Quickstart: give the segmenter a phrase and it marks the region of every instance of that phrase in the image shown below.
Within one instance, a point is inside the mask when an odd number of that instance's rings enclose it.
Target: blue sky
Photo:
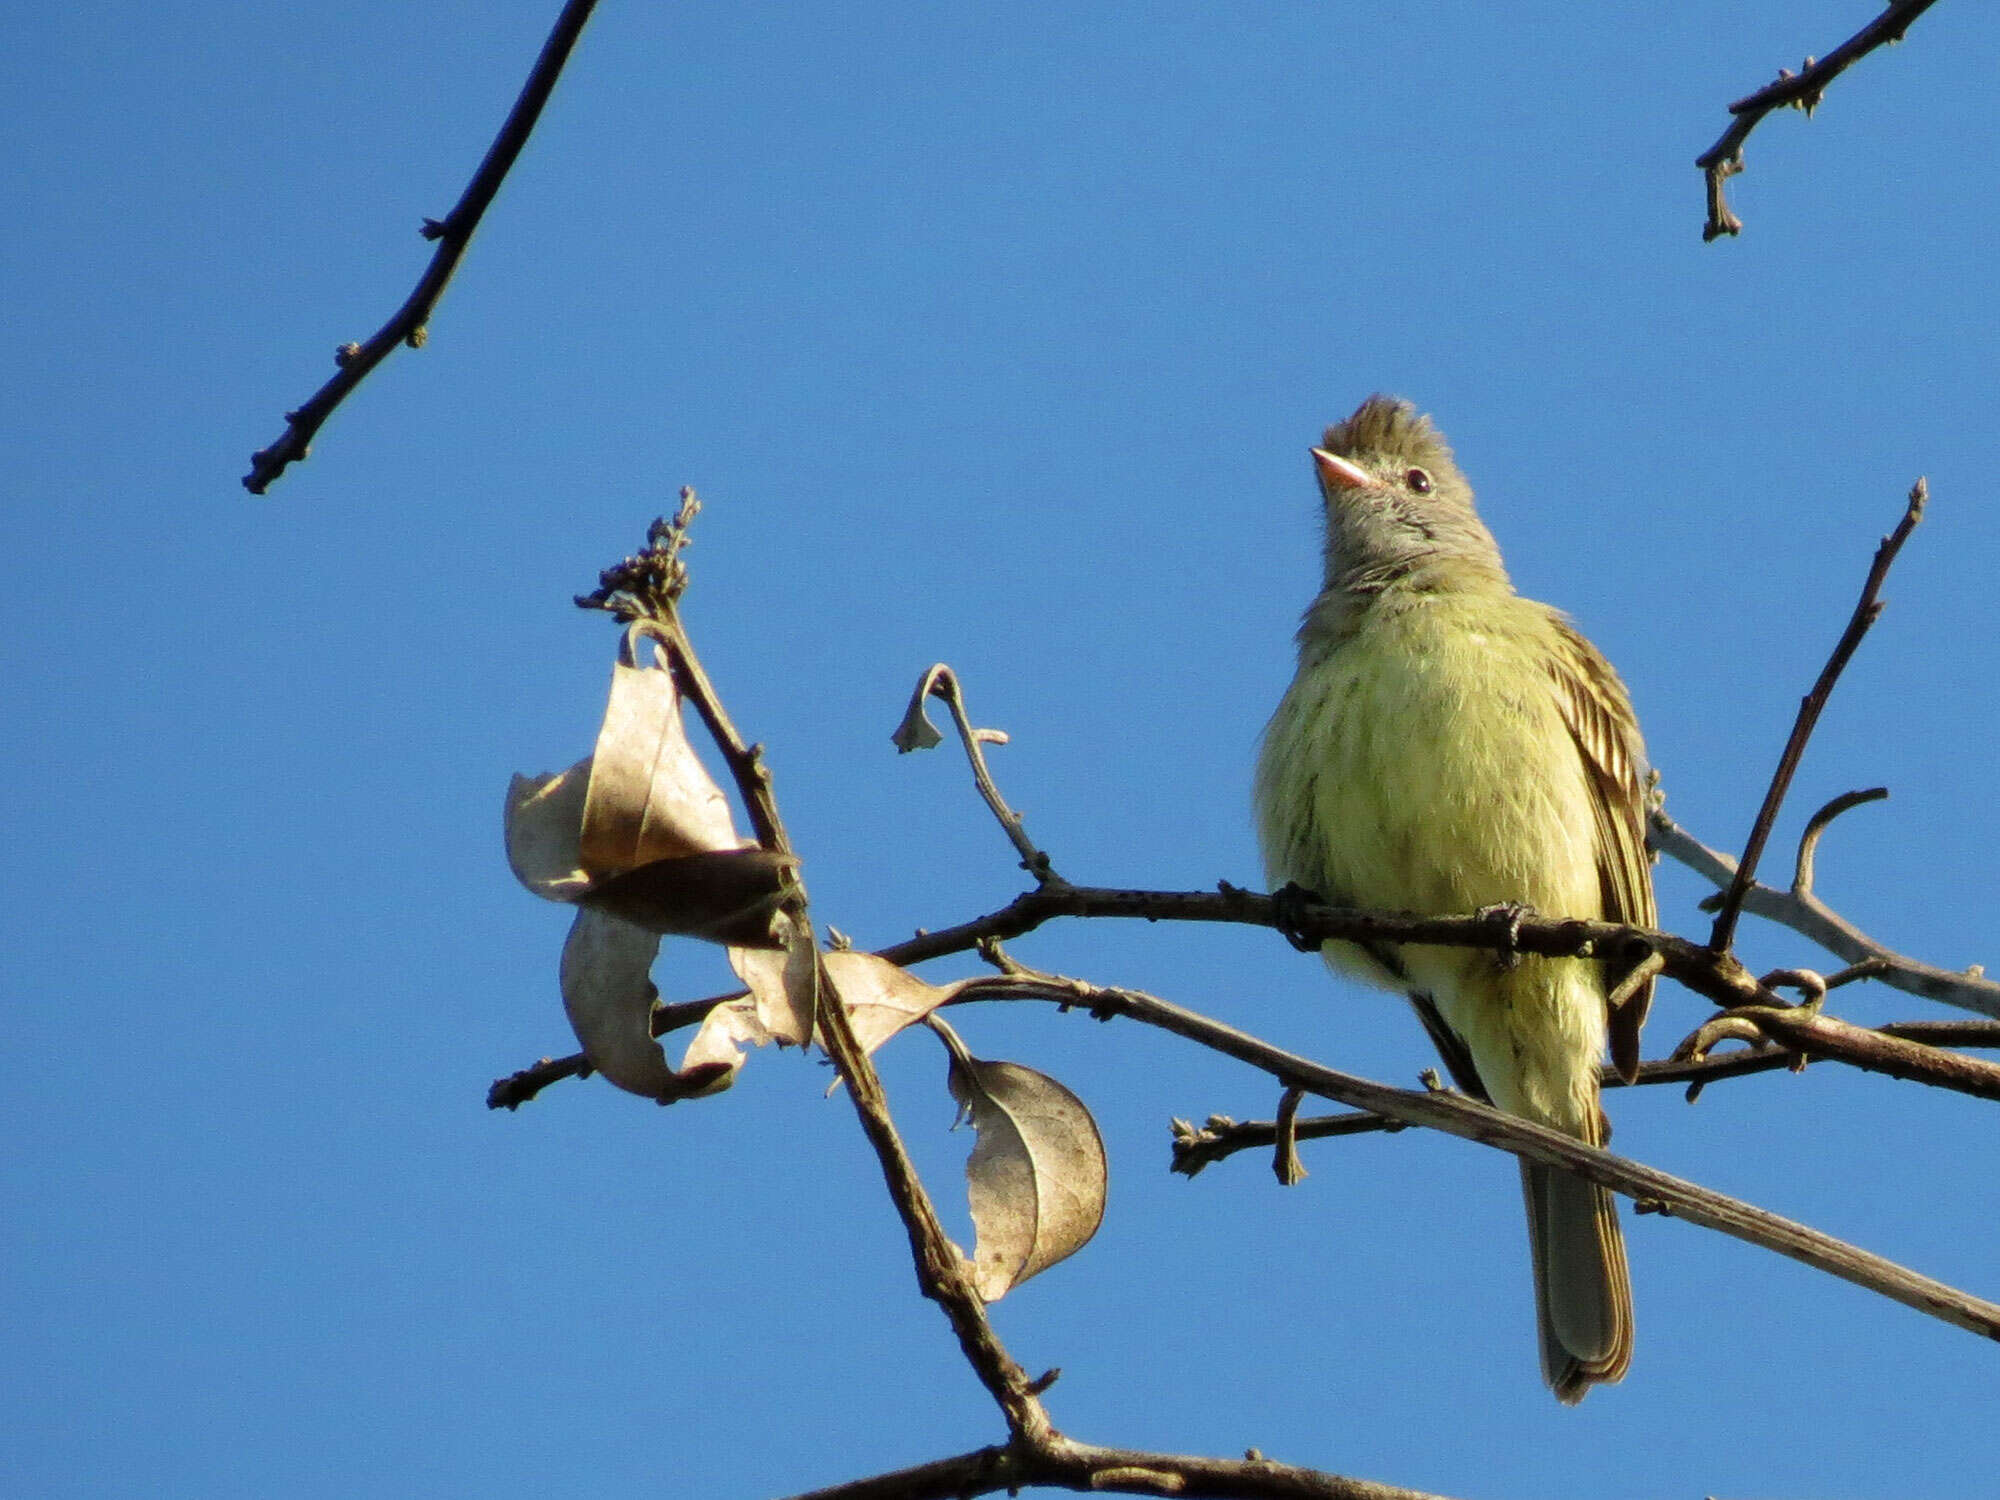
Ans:
[[[589,749],[615,633],[569,606],[688,482],[705,496],[687,615],[739,724],[764,743],[820,916],[871,947],[1000,906],[1023,880],[951,756],[896,758],[887,739],[922,668],[952,662],[979,721],[1011,732],[994,770],[1064,874],[1087,883],[1181,888],[1256,881],[1248,771],[1316,571],[1310,440],[1377,388],[1418,400],[1451,435],[1522,590],[1568,608],[1626,676],[1677,817],[1711,844],[1740,844],[1786,730],[1911,479],[1927,472],[1935,499],[1806,760],[1771,869],[1825,797],[1884,782],[1894,800],[1850,814],[1821,851],[1822,893],[1883,941],[1948,967],[1992,960],[1995,439],[1993,15],[1947,3],[1835,85],[1819,115],[1769,120],[1731,191],[1747,234],[1705,247],[1697,156],[1739,95],[1865,22],[1868,4],[1574,6],[1085,6],[1043,16],[979,7],[606,3],[418,352],[392,357],[262,501],[237,487],[251,453],[405,294],[428,254],[415,226],[450,206],[516,91],[556,5],[74,5],[23,14],[0,63],[9,361],[0,389],[7,719],[10,1086],[5,1090],[0,1489],[18,1495],[775,1495],[978,1446],[1002,1430],[912,1273],[853,1114],[797,1054],[757,1057],[733,1093],[661,1112],[592,1080],[489,1115],[488,1081],[569,1044],[554,981],[566,916],[513,884],[498,837],[508,775],[560,768]],[[1242,1068],[1133,1027],[1012,1007],[958,1019],[972,1049],[1056,1073],[1094,1109],[1112,1155],[1111,1211],[1095,1244],[994,1309],[1025,1366],[1061,1365],[1054,1419],[1086,1440],[1277,1458],[1462,1495],[1964,1495],[1990,1481],[1990,1345],[1758,1250],[1660,1218],[1627,1219],[1640,1334],[1631,1378],[1568,1412],[1540,1389],[1515,1171],[1494,1153],[1418,1133],[1319,1144],[1291,1192],[1246,1157],[1187,1182],[1166,1173],[1169,1116],[1269,1116],[1277,1091]],[[1713,1088],[1693,1109],[1664,1088],[1614,1098],[1619,1149],[1991,1296],[2000,1290],[1991,1107],[1822,1067]],[[1400,1004],[1331,980],[1268,932],[1054,927],[1016,946],[1030,964],[1152,990],[1350,1070],[1407,1083],[1433,1059]],[[936,1045],[913,1035],[882,1055],[896,1115],[958,1231],[963,1155]],[[720,957],[675,945],[655,973],[671,997],[724,988]],[[1746,962],[1831,965],[1797,938],[1750,920]],[[1662,923],[1703,934],[1692,876],[1660,871]],[[1665,989],[1647,1050],[1664,1053],[1707,1009]],[[1938,1013],[1859,986],[1838,1007],[1862,1022]]]

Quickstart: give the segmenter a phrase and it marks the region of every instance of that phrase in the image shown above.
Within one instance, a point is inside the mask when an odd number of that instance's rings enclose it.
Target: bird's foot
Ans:
[[[1302,932],[1305,905],[1321,901],[1319,895],[1295,882],[1288,882],[1271,896],[1275,926],[1293,947],[1302,952],[1318,952],[1322,945],[1321,939],[1306,937]]]
[[[1522,922],[1534,913],[1533,908],[1523,903],[1515,902],[1503,902],[1479,908],[1475,915],[1500,926],[1505,935],[1506,949],[1495,954],[1496,961],[1501,970],[1510,971],[1519,965],[1522,957],[1518,949]]]

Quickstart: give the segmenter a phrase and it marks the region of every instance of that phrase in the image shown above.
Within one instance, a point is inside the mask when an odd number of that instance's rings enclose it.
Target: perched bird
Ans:
[[[1518,905],[1544,915],[1654,924],[1655,908],[1645,830],[1644,749],[1626,691],[1607,661],[1557,610],[1517,595],[1444,437],[1409,404],[1373,395],[1312,452],[1325,505],[1325,582],[1298,629],[1298,672],[1264,733],[1254,799],[1270,883],[1299,885],[1333,904],[1439,915]],[[1331,968],[1407,995],[1460,1087],[1506,1111],[1600,1146],[1608,1139],[1597,1074],[1607,1044],[1620,1071],[1634,1073],[1650,981],[1608,1016],[1615,976],[1598,960],[1502,955],[1474,948],[1328,941],[1321,950]],[[1632,1357],[1633,1321],[1624,1244],[1611,1194],[1583,1178],[1522,1161],[1543,1375],[1563,1403],[1579,1402],[1593,1384],[1620,1381]]]

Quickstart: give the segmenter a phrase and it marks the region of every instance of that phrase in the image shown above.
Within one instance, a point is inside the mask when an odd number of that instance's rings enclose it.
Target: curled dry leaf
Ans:
[[[507,792],[504,840],[511,869],[523,886],[543,899],[574,903],[587,893],[592,882],[582,866],[580,838],[583,810],[592,763],[588,757],[564,772],[534,776],[514,775]]]
[[[659,945],[659,937],[610,915],[585,908],[577,913],[562,953],[560,975],[564,1006],[575,1034],[593,1068],[618,1087],[651,1098],[664,1098],[677,1081],[650,1029],[657,992],[648,975]]]
[[[717,1005],[709,1012],[683,1056],[679,1075],[686,1080],[708,1075],[715,1080],[699,1090],[702,1094],[716,1093],[732,1085],[744,1061],[744,1046],[762,1046],[774,1039],[757,1018],[755,1004],[745,999]]]
[[[903,718],[892,735],[892,740],[900,754],[932,748],[943,742],[943,736],[926,714],[926,701],[941,672],[947,670],[941,662],[928,669],[917,684]]]
[[[768,1040],[799,1046],[806,1043],[820,998],[816,979],[821,966],[848,1012],[856,1040],[870,1054],[898,1032],[919,1021],[957,994],[965,982],[935,987],[889,961],[872,954],[843,949],[819,953],[817,967],[811,942],[802,936],[782,950],[729,948],[730,962],[750,993],[750,998],[713,1011],[703,1029],[705,1033],[720,1012],[742,1007],[748,1020],[729,1020],[730,1037],[759,1045]],[[788,934],[801,931],[788,915],[779,924]],[[700,1036],[682,1066],[685,1070],[703,1044]]]
[[[710,851],[660,860],[596,881],[584,900],[653,933],[693,936],[730,945],[768,948],[782,944],[772,921],[793,886],[798,860],[753,846]]]
[[[895,963],[866,952],[848,950],[825,952],[822,960],[839,998],[849,1015],[853,1031],[864,1052],[872,1053],[898,1032],[921,1020],[956,995],[968,980],[941,987],[929,984]]]
[[[578,1040],[593,1068],[618,1087],[662,1103],[719,1092],[732,1084],[743,1060],[739,1045],[760,1045],[769,1039],[746,1003],[716,1007],[705,1020],[677,1070],[670,1068],[650,1026],[659,995],[649,976],[660,937],[608,913],[587,907],[578,911],[562,954],[561,983],[565,1009]]]
[[[506,839],[510,864],[524,887],[549,900],[595,906],[655,934],[689,935],[740,946],[775,946],[774,918],[793,888],[798,861],[766,851],[737,837],[726,798],[688,741],[672,673],[658,661],[640,666],[637,654],[653,634],[643,621],[628,629],[613,674],[604,720],[592,755],[560,774],[513,778],[507,800]]]
[[[1079,1099],[1054,1079],[1019,1064],[954,1056],[948,1082],[964,1117],[968,1115],[979,1137],[966,1167],[976,1239],[971,1271],[976,1290],[987,1303],[1081,1248],[1094,1235],[1104,1212],[1108,1172],[1102,1141],[1092,1117]]]
[[[730,964],[749,991],[756,1018],[771,1038],[785,1045],[805,1045],[812,1037],[818,1002],[818,971],[812,934],[789,914],[780,912],[776,921],[777,934],[785,946],[778,949],[732,946],[727,950]]]
[[[652,862],[740,846],[726,797],[696,755],[686,733],[672,675],[662,663],[639,664],[640,640],[659,643],[642,621],[627,629],[616,664],[594,755],[580,831],[581,864],[596,876],[620,873]]]
[[[591,1066],[620,1088],[664,1102],[727,1088],[742,1064],[741,1047],[787,1036],[788,1006],[768,1015],[759,1007],[719,1007],[698,1032],[679,1070],[670,1068],[651,1028],[658,996],[649,976],[662,934],[683,934],[746,947],[783,941],[798,925],[780,910],[793,885],[797,861],[744,843],[736,834],[726,797],[694,753],[683,724],[680,701],[655,628],[641,622],[627,630],[613,674],[605,715],[593,754],[560,774],[513,778],[507,798],[506,843],[510,866],[523,885],[540,897],[581,906],[564,947],[560,970],[566,1012]],[[657,654],[641,666],[641,649]]]

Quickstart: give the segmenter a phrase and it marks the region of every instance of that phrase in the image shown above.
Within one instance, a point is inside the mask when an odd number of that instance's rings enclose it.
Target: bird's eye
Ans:
[[[1433,487],[1433,481],[1427,471],[1419,467],[1413,467],[1407,471],[1404,477],[1407,487],[1414,492],[1420,494],[1429,494]]]

